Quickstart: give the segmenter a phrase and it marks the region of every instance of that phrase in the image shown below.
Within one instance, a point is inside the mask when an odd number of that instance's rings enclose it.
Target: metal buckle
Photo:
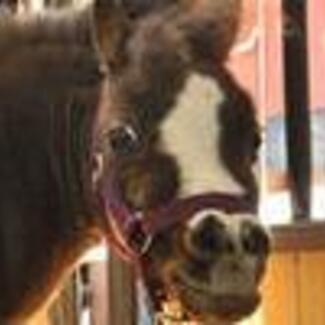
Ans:
[[[141,256],[146,255],[151,247],[153,240],[153,236],[151,235],[147,235],[145,241],[144,241],[142,246],[139,251],[140,255]]]
[[[146,234],[142,226],[141,220],[137,219],[137,221],[133,222],[131,231],[130,232],[129,243],[132,249],[133,249],[141,256],[145,255],[149,250],[152,244],[154,236],[150,234]]]

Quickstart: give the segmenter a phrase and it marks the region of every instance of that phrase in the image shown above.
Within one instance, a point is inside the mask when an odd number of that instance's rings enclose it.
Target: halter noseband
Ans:
[[[149,211],[145,213],[131,209],[122,199],[119,188],[116,184],[113,172],[111,176],[107,177],[102,189],[103,201],[106,214],[109,218],[109,222],[112,227],[112,232],[111,236],[114,243],[123,255],[132,260],[139,260],[148,250],[154,237],[163,231],[176,224],[183,223],[197,212],[204,209],[211,208],[217,209],[227,214],[246,213],[256,213],[257,207],[255,201],[244,195],[239,195],[221,192],[213,192],[200,195],[196,195],[181,199],[177,199],[165,205]]]

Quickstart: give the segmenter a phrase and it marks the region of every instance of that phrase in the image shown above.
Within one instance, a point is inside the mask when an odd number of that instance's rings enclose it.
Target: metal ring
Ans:
[[[142,256],[146,254],[149,250],[152,244],[153,240],[153,236],[151,235],[147,235],[146,239],[143,244],[140,250],[140,255]]]

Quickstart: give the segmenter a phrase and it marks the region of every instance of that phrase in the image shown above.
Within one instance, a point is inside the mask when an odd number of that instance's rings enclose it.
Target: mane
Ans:
[[[27,46],[32,47],[44,45],[59,46],[68,46],[85,45],[89,42],[91,15],[91,6],[90,5],[80,8],[70,6],[66,8],[58,9],[52,9],[48,8],[38,12],[28,12],[21,14],[4,14],[0,15],[0,50],[2,54],[14,48],[16,49]]]
[[[66,10],[57,12],[47,11],[43,13],[24,17],[6,15],[0,16],[0,106],[1,110],[0,123],[0,176],[2,180],[0,191],[0,213],[2,220],[0,243],[0,291],[4,293],[0,301],[0,323],[5,323],[1,317],[9,317],[17,313],[32,310],[45,299],[61,274],[71,263],[72,256],[78,256],[85,246],[85,240],[89,244],[93,239],[89,234],[97,221],[91,213],[84,181],[81,176],[88,173],[85,169],[88,162],[88,148],[92,118],[96,109],[101,78],[97,54],[91,41],[91,31],[90,8],[84,11]],[[32,258],[38,261],[38,265],[29,262]],[[60,256],[54,257],[58,251]],[[30,296],[34,299],[25,299]],[[38,246],[42,243],[42,249]]]
[[[16,98],[8,98],[7,94],[16,90],[32,94],[37,97],[36,93],[45,88],[49,91],[57,93],[58,89],[69,88],[89,83],[99,74],[99,63],[92,36],[91,6],[81,9],[73,8],[58,10],[47,10],[43,12],[20,15],[0,15],[0,72],[1,76],[0,83],[0,101],[1,105]]]

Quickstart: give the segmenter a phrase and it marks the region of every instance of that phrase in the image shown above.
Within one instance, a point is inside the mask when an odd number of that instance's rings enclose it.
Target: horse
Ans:
[[[257,218],[258,188],[254,169],[260,137],[252,99],[239,85],[224,65],[235,38],[240,14],[240,0],[211,0],[163,2],[149,10],[139,11],[131,4],[110,0],[98,0],[83,9],[49,10],[36,14],[6,15],[0,18],[0,180],[0,323],[5,324],[19,324],[47,301],[64,276],[71,271],[81,254],[104,237],[110,246],[137,268],[139,276],[146,286],[157,315],[169,301],[178,301],[182,309],[182,319],[197,319],[201,321],[238,320],[254,312],[260,301],[259,285],[264,271],[270,246],[269,236]]]

